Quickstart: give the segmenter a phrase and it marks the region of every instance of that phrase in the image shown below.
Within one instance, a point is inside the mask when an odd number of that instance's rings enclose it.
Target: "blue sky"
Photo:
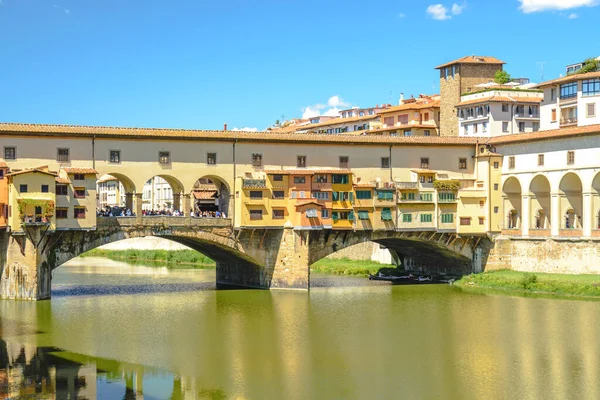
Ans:
[[[371,0],[367,2],[328,0],[225,0],[208,2],[201,0],[0,0],[0,89],[0,121],[11,122],[210,129],[220,129],[226,121],[230,129],[246,127],[264,129],[283,115],[287,119],[305,114],[332,112],[332,108],[397,102],[400,91],[407,96],[440,91],[435,66],[466,55],[493,55],[508,63],[505,68],[514,76],[526,76],[539,83],[543,61],[545,80],[560,76],[566,64],[600,55],[599,0],[473,0],[462,2]]]

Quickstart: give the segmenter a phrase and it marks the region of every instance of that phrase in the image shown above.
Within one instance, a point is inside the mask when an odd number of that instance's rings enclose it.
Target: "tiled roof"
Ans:
[[[79,168],[68,167],[62,169],[69,174],[98,174],[98,173],[95,169],[91,168]]]
[[[437,171],[428,169],[411,169],[411,171],[416,173],[419,174],[437,174]]]
[[[56,173],[48,171],[46,166],[43,167],[31,168],[24,169],[19,171],[6,174],[6,176],[12,176],[24,174],[28,173],[32,173],[36,172],[45,174],[56,177],[57,175]]]
[[[508,96],[491,96],[489,97],[483,97],[470,100],[462,101],[456,105],[458,106],[462,106],[482,103],[493,102],[506,102],[529,103],[541,103],[543,98],[535,97],[526,97],[518,96],[520,97],[514,96],[516,97]]]
[[[296,128],[297,131],[304,130],[311,130],[314,128],[329,126],[333,126],[341,124],[348,123],[363,121],[372,120],[378,120],[380,116],[376,115],[368,115],[366,116],[362,116],[342,118],[337,118],[322,122],[318,123],[298,126]]]
[[[8,168],[8,164],[6,162],[2,161],[0,161],[0,168]]]
[[[299,170],[264,170],[265,174],[286,175],[304,175],[325,174],[350,174],[353,172],[348,169],[301,169]]]
[[[474,55],[470,56],[466,56],[456,60],[442,64],[434,68],[439,69],[450,65],[457,64],[497,64],[501,65],[506,63],[494,57],[488,56],[477,56]]]
[[[440,99],[435,99],[437,100],[421,101],[413,102],[391,107],[387,108],[383,110],[379,111],[379,115],[384,115],[390,113],[406,110],[414,110],[432,108],[440,108]]]
[[[547,86],[570,82],[579,81],[577,80],[596,78],[600,78],[600,71],[595,71],[597,72],[593,72],[578,74],[574,74],[563,77],[558,78],[540,83],[535,87],[539,87],[539,88]]]
[[[70,184],[71,182],[68,178],[58,177],[56,177],[55,180],[57,183],[64,184]]]
[[[586,126],[565,128],[552,130],[532,132],[523,133],[508,135],[498,136],[490,138],[487,143],[497,145],[533,141],[539,141],[551,139],[575,137],[577,136],[596,135],[600,135],[600,124]]]
[[[201,200],[214,199],[218,192],[216,190],[214,191],[207,191],[204,190],[200,191],[193,191],[193,194],[194,198]]]
[[[354,184],[353,187],[358,188],[373,188],[377,186],[373,183],[356,183],[358,184]]]
[[[405,125],[400,125],[383,128],[379,128],[373,129],[366,131],[361,131],[368,135],[375,135],[380,134],[385,132],[389,132],[401,130],[406,130],[414,128],[418,129],[422,128],[434,130],[439,130],[439,127],[437,125],[423,124],[403,124]],[[416,137],[422,137],[420,136],[413,136]]]
[[[39,136],[78,136],[102,138],[149,138],[181,140],[196,140],[266,142],[285,142],[328,144],[374,144],[433,145],[463,145],[467,146],[476,143],[475,138],[455,137],[395,137],[371,135],[329,135],[259,132],[215,131],[200,130],[128,128],[99,127],[81,126],[29,124],[6,123],[0,123],[0,135]]]

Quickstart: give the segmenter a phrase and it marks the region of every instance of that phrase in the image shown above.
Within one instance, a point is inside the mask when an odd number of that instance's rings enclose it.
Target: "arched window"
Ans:
[[[536,212],[535,221],[535,229],[545,229],[546,227],[546,216],[544,211],[540,209]]]
[[[517,211],[513,209],[508,214],[508,224],[507,222],[508,229],[517,229],[518,227],[518,215]]]

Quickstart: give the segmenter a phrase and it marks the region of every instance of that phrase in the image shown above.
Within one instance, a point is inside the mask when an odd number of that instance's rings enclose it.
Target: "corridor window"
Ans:
[[[69,149],[67,148],[58,148],[57,151],[57,161],[60,162],[69,162]]]
[[[261,167],[262,165],[262,154],[253,153],[252,156],[252,165],[255,167]]]
[[[297,167],[300,168],[305,168],[306,166],[306,156],[297,156]]]
[[[121,163],[120,150],[110,150],[109,157],[110,156],[109,161],[110,159],[110,163]]]
[[[349,157],[347,156],[340,156],[339,159],[339,167],[342,168],[348,168],[349,162]]]
[[[567,154],[567,164],[570,165],[574,164],[575,160],[575,155],[574,151],[568,151]]]
[[[421,158],[420,161],[420,168],[425,169],[429,169],[429,158]]]
[[[5,147],[4,150],[4,159],[7,160],[16,160],[16,147]]]
[[[215,153],[207,153],[207,159],[206,163],[209,165],[216,165],[217,161],[217,154]]]
[[[159,160],[159,164],[166,165],[170,164],[171,162],[170,156],[170,152],[166,151],[160,151],[158,155]]]
[[[390,166],[390,161],[389,157],[382,157],[381,160],[381,168],[389,168]]]
[[[509,158],[509,169],[514,169],[515,167],[515,158],[516,157],[512,156],[510,157]]]
[[[465,158],[459,158],[459,169],[467,169],[467,159]]]
[[[67,185],[56,185],[55,189],[56,191],[56,195],[67,195],[68,193]]]
[[[544,154],[539,154],[538,157],[538,166],[544,166]]]
[[[86,212],[85,207],[75,207],[74,210],[74,218],[77,219],[85,219],[86,215]]]

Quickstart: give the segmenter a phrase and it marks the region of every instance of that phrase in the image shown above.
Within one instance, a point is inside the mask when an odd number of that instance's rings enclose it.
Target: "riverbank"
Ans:
[[[81,256],[84,257],[104,257],[112,260],[129,262],[134,264],[139,263],[164,266],[175,269],[188,268],[215,268],[216,264],[213,260],[193,250],[139,250],[135,249],[117,250],[94,249]],[[313,272],[337,275],[356,276],[365,276],[369,274],[375,274],[380,271],[385,274],[397,274],[398,271],[392,266],[371,261],[361,261],[346,259],[322,259],[311,266],[311,271]]]
[[[600,275],[590,274],[581,275],[533,273],[505,270],[468,275],[453,283],[457,286],[467,289],[490,289],[498,291],[503,291],[511,293],[526,293],[547,294],[565,296],[590,297],[596,297],[600,298]]]

